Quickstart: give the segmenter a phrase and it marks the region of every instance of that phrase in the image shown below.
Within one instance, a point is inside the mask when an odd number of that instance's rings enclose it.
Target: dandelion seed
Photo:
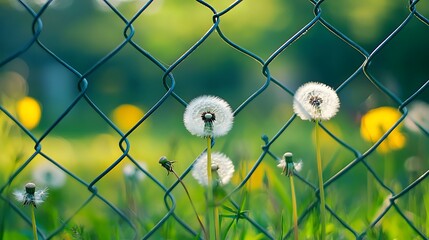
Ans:
[[[328,120],[335,116],[338,111],[340,106],[340,102],[338,96],[334,90],[330,87],[322,83],[313,82],[309,82],[299,87],[295,94],[294,98],[293,107],[295,113],[303,120],[310,120],[315,121],[324,120]]]
[[[36,187],[37,186],[33,183],[27,183],[25,186],[25,191],[19,191],[17,190],[13,193],[17,201],[21,202],[24,205],[31,205],[35,207],[36,208],[38,204],[39,205],[44,202],[48,195],[48,190],[49,189],[45,188],[41,190],[35,191]]]
[[[123,170],[124,175],[127,179],[141,181],[147,176],[133,163],[129,163],[125,164],[122,170]],[[147,168],[147,167],[146,163],[139,161],[136,163],[142,168],[146,170]]]
[[[223,154],[218,152],[214,152],[211,157],[212,163],[212,170],[215,174],[218,179],[217,180],[220,185],[224,185],[228,183],[231,179],[235,170],[232,162],[227,156]],[[201,185],[206,186],[208,185],[207,164],[207,154],[205,153],[197,159],[192,171],[192,175]]]
[[[193,135],[201,137],[216,137],[225,135],[231,130],[233,123],[233,115],[232,110],[228,103],[222,99],[214,96],[201,96],[192,100],[188,105],[185,110],[184,115],[184,123],[187,130]]]
[[[33,169],[32,174],[35,181],[43,185],[50,186],[48,187],[55,188],[59,188],[63,186],[65,184],[66,180],[66,175],[62,170],[55,166],[51,164],[47,164],[45,163],[37,166]]]

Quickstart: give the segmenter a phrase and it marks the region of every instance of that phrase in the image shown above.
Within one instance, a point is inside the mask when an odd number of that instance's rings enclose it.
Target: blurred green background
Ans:
[[[43,25],[39,40],[55,54],[82,74],[91,69],[96,63],[124,41],[124,29],[126,24],[102,2],[92,1],[53,1],[42,17]],[[265,80],[261,68],[257,62],[234,50],[213,33],[194,53],[172,71],[177,84],[175,92],[187,101],[201,94],[214,94],[223,97],[236,107],[255,91]],[[269,65],[271,75],[293,91],[304,82],[313,81],[323,82],[336,88],[352,74],[364,61],[364,57],[352,48],[337,38],[320,24],[316,24],[310,31],[287,49]],[[222,16],[219,25],[224,34],[233,42],[266,60],[271,54],[313,18],[312,4],[308,1],[293,2],[276,0],[267,2],[245,1]],[[148,8],[133,24],[135,31],[133,41],[151,54],[166,66],[171,65],[212,26],[212,11],[195,1],[163,1],[153,1]],[[89,83],[88,94],[103,111],[109,112],[122,103],[137,104],[147,109],[155,103],[165,91],[162,85],[162,71],[128,43],[118,54],[87,76]],[[427,80],[427,67],[429,30],[423,23],[415,18],[374,58],[369,69],[374,76],[402,99],[406,99]],[[322,17],[368,52],[372,52],[409,14],[407,1],[396,1],[380,0],[375,3],[369,0],[351,1],[326,1],[321,5]],[[50,56],[35,45],[17,59],[2,67],[1,72],[16,71],[29,83],[28,93],[42,102],[44,114],[41,125],[48,126],[76,96],[78,78],[59,64]],[[22,48],[32,37],[32,16],[16,1],[2,0],[0,4],[0,61]],[[351,85],[355,91],[343,95],[343,110],[356,114],[356,106],[373,94],[375,105],[385,104],[384,96],[377,97],[377,92],[363,74],[359,74]],[[118,1],[112,1],[127,19],[131,19],[145,1]],[[429,4],[424,0],[415,5],[421,14],[429,15]],[[227,7],[232,1],[209,1],[219,12]],[[28,1],[37,13],[41,6],[33,3],[39,1]],[[280,97],[274,100],[282,101],[280,92]],[[428,93],[421,96],[427,99]],[[261,98],[261,104],[267,103]]]
[[[94,66],[125,40],[124,31],[126,24],[101,1],[54,1],[42,15],[43,26],[38,41],[81,74],[85,74],[88,81],[87,97],[125,133],[166,93],[162,78],[164,72],[129,44],[92,72]],[[222,97],[235,109],[266,82],[260,63],[229,46],[214,31],[199,47],[172,71],[176,85],[174,92],[188,102],[199,95],[210,94]],[[0,67],[0,104],[15,117],[20,116],[14,104],[26,96],[36,99],[41,108],[40,119],[31,130],[39,138],[58,119],[79,94],[77,77],[34,43],[27,51]],[[90,182],[122,155],[118,145],[120,136],[82,99],[42,141],[43,152],[85,181]],[[283,52],[268,65],[272,77],[293,92],[302,84],[311,81],[322,82],[337,88],[363,64],[365,58],[318,23]],[[269,1],[245,0],[220,17],[219,27],[227,38],[265,61],[284,43],[314,18],[313,5],[310,1]],[[196,1],[181,1],[155,0],[133,23],[135,33],[132,40],[166,67],[171,66],[212,27],[212,11]],[[176,171],[181,174],[205,147],[204,140],[192,137],[185,129],[182,122],[184,106],[170,96],[159,109],[130,134],[131,155],[146,162],[150,173],[168,187],[175,180],[159,167],[158,158],[163,155],[176,160]],[[225,152],[235,163],[237,171],[233,185],[238,184],[260,156],[263,135],[273,138],[293,114],[292,96],[272,82],[268,88],[237,115],[233,129],[227,137],[216,140],[215,150]],[[371,74],[402,100],[407,99],[428,80],[429,27],[414,17],[374,58],[369,68]],[[321,3],[322,17],[370,54],[409,14],[407,1],[335,0]],[[395,103],[360,72],[340,93],[341,110],[333,120],[325,124],[327,128],[359,152],[364,153],[372,144],[361,137],[360,119],[368,110],[382,106],[399,107]],[[377,185],[372,193],[367,189],[375,183],[365,167],[360,164],[328,189],[328,203],[357,230],[362,232],[383,204],[388,192]],[[254,193],[248,203],[254,217],[274,233],[279,233],[280,226],[290,227],[288,210],[284,210],[285,224],[278,216],[279,209],[290,208],[289,189],[273,158],[266,157],[244,189]],[[405,129],[406,145],[388,154],[374,152],[366,160],[394,191],[400,191],[428,169],[428,137]],[[0,0],[0,62],[24,47],[32,39],[33,18],[18,1]],[[270,150],[278,156],[289,150],[305,163],[301,176],[317,184],[312,137],[313,124],[296,119],[271,146]],[[34,152],[34,143],[4,114],[0,114],[2,165],[0,186],[6,183],[11,174]],[[67,191],[53,188],[51,201],[60,203],[56,209],[46,209],[41,226],[49,232],[59,225],[58,219],[70,216],[90,194],[77,194],[86,188],[68,176]],[[138,185],[139,192],[152,191],[149,195],[139,196],[135,200],[143,209],[137,216],[141,233],[147,232],[165,212],[162,201],[163,192],[151,181]],[[124,188],[128,184],[120,169],[130,160],[126,159],[97,184],[100,194],[123,210],[130,206]],[[354,159],[354,154],[324,134],[323,147],[326,179],[330,178]],[[100,202],[92,201],[94,209],[86,208],[69,224],[83,224],[98,236],[110,236],[101,223],[111,224],[109,218],[116,213],[97,211],[107,207]],[[424,207],[416,210],[415,203],[429,187],[426,180],[401,203],[422,231],[428,233],[429,199],[426,194]],[[390,212],[382,228],[391,236],[409,237],[414,232],[408,227],[398,234],[403,219]],[[145,1],[110,1],[128,21],[140,10]],[[20,188],[32,175],[32,170],[47,160],[39,155],[11,184],[12,188]],[[314,197],[313,190],[299,181],[298,195],[301,213]],[[194,217],[181,190],[173,193],[179,197],[179,211],[186,219]],[[202,189],[189,176],[185,181],[192,188],[191,195],[202,202]],[[7,234],[27,227],[19,217],[13,215],[20,228],[8,222],[5,228]],[[206,1],[219,12],[228,7],[233,1]],[[424,16],[429,16],[429,1],[420,1],[415,7]],[[418,168],[411,171],[404,168],[405,160],[418,157]],[[306,221],[302,235],[309,239],[313,230],[311,221]],[[25,1],[37,13],[45,0]],[[256,210],[261,201],[271,203],[267,212]],[[428,102],[429,91],[425,90],[416,100]],[[337,237],[350,237],[349,233],[338,232]],[[169,236],[162,231],[159,236]]]

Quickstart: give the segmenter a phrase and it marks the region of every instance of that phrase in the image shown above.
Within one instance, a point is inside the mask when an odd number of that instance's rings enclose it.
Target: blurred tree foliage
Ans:
[[[92,67],[105,56],[125,41],[124,32],[126,24],[104,3],[98,0],[84,1],[54,0],[41,17],[43,24],[39,40],[55,54],[82,74],[86,74],[89,84],[88,93],[101,108],[110,109],[124,102],[141,103],[150,107],[165,91],[162,82],[163,72],[129,44],[104,64],[92,71]],[[214,32],[198,49],[173,70],[177,93],[187,100],[201,94],[216,94],[228,99],[236,106],[263,84],[265,80],[259,63],[230,47]],[[314,18],[313,10],[314,6],[310,1],[287,1],[277,0],[267,1],[245,0],[220,17],[219,28],[233,42],[266,60],[272,53]],[[364,61],[363,56],[318,23],[270,64],[271,75],[293,90],[304,81],[319,81],[337,87],[351,75]],[[186,0],[182,1],[156,0],[133,22],[135,33],[132,40],[166,66],[170,66],[213,26],[211,10],[196,1]],[[414,17],[405,27],[374,59],[370,68],[372,74],[402,98],[407,98],[428,79],[427,61],[429,54],[427,42],[429,38],[429,28]],[[373,0],[332,0],[321,3],[323,18],[367,51],[372,52],[409,14],[408,1]],[[0,72],[18,71],[29,81],[30,94],[46,101],[53,97],[63,97],[66,105],[76,96],[78,78],[59,64],[37,46],[33,46],[20,57],[26,67],[17,67],[16,60],[1,67]],[[33,18],[17,0],[0,0],[0,62],[20,49],[31,40]],[[125,18],[130,20],[146,2],[127,0],[111,1]],[[218,13],[227,8],[233,1],[209,0]],[[429,1],[421,1],[416,5],[419,13],[429,16]],[[357,76],[362,83],[355,90],[367,91],[369,81],[361,74]],[[42,5],[36,3],[44,0],[25,1],[37,13]],[[51,89],[65,92],[52,96]]]

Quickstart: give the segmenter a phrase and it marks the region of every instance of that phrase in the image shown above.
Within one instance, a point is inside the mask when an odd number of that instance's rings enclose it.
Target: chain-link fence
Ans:
[[[364,82],[364,90],[374,88],[376,92],[384,94],[385,100],[402,113],[366,150],[358,147],[347,137],[336,134],[332,127],[324,123],[321,125],[330,143],[345,153],[341,157],[346,164],[332,168],[324,185],[330,195],[344,195],[335,191],[337,183],[351,181],[348,177],[351,172],[360,171],[358,175],[366,174],[358,181],[362,184],[368,180],[372,186],[385,193],[382,198],[384,202],[374,202],[378,210],[373,219],[365,219],[366,225],[355,224],[347,215],[351,209],[340,201],[328,200],[326,207],[330,220],[335,226],[332,232],[342,232],[336,237],[344,239],[365,239],[390,215],[411,234],[410,238],[427,239],[429,228],[425,220],[429,206],[427,197],[418,194],[427,191],[427,155],[423,154],[423,163],[405,187],[392,184],[382,177],[379,170],[374,168],[373,157],[377,151],[406,119],[408,111],[407,107],[417,99],[423,99],[428,86],[427,73],[419,79],[408,80],[416,86],[409,95],[401,99],[393,86],[379,80],[371,66],[389,44],[393,45],[398,35],[404,33],[412,21],[422,31],[429,32],[429,21],[420,11],[419,6],[429,6],[423,1],[408,1],[409,14],[374,47],[363,46],[335,26],[336,22],[326,19],[322,10],[330,1],[309,1],[307,6],[313,17],[289,36],[285,37],[280,45],[265,58],[241,44],[235,43],[223,29],[222,20],[235,13],[246,1],[236,1],[222,9],[207,1],[195,1],[193,6],[205,10],[206,19],[210,19],[211,26],[178,57],[166,65],[155,53],[151,53],[135,36],[136,32],[145,31],[134,27],[135,22],[143,19],[158,1],[140,2],[140,9],[130,16],[126,16],[110,1],[99,2],[104,8],[104,14],[114,15],[121,21],[122,37],[117,45],[111,48],[109,53],[98,59],[95,64],[83,71],[70,60],[62,58],[62,49],[54,49],[45,44],[44,31],[44,18],[57,1],[47,1],[37,7],[25,1],[17,0],[12,3],[29,20],[26,26],[32,30],[31,35],[16,40],[22,43],[18,49],[5,49],[0,64],[1,71],[25,54],[46,55],[58,65],[61,70],[77,80],[70,86],[78,90],[69,104],[60,107],[59,114],[43,131],[40,135],[27,128],[12,109],[3,101],[0,106],[3,124],[1,144],[3,148],[21,149],[28,145],[23,143],[31,140],[34,150],[29,154],[16,154],[13,167],[2,172],[4,176],[0,187],[1,207],[1,236],[12,229],[25,229],[31,225],[31,220],[25,209],[13,199],[12,191],[23,179],[17,180],[38,157],[52,164],[66,174],[66,178],[75,185],[83,186],[81,195],[71,209],[58,203],[57,225],[53,228],[38,228],[39,236],[44,239],[64,238],[63,231],[79,232],[79,228],[70,226],[80,214],[96,214],[88,210],[96,201],[117,216],[119,227],[107,227],[110,234],[116,238],[140,238],[147,239],[155,236],[168,238],[167,228],[181,229],[188,238],[201,238],[195,219],[178,211],[177,202],[184,198],[179,180],[171,182],[173,177],[169,175],[170,182],[159,179],[159,172],[166,173],[163,168],[147,170],[138,164],[135,153],[141,146],[129,137],[166,108],[180,109],[170,111],[181,121],[181,114],[190,99],[181,95],[181,89],[190,87],[175,79],[175,72],[203,47],[210,48],[214,38],[221,41],[234,49],[234,53],[259,64],[253,66],[263,83],[237,104],[233,114],[240,125],[240,115],[249,118],[253,104],[264,99],[274,89],[281,98],[293,97],[295,86],[279,75],[273,74],[272,64],[310,33],[329,35],[330,39],[345,45],[350,54],[361,57],[359,64],[339,81],[335,89],[341,99],[354,100],[348,96],[354,94],[356,81]],[[107,71],[105,66],[118,55],[131,49],[133,54],[149,63],[151,71],[163,73],[155,81],[164,87],[161,97],[150,98],[151,106],[133,126],[125,131],[117,126],[99,104],[106,104],[91,96],[91,87],[104,85],[94,81],[97,72]],[[115,142],[119,143],[120,155],[104,164],[102,171],[95,175],[83,165],[79,170],[89,174],[78,173],[70,164],[62,164],[60,160],[45,150],[44,142],[59,129],[71,113],[82,106],[95,118],[102,120],[114,134]],[[243,175],[233,188],[227,190],[229,196],[223,203],[230,211],[235,221],[246,224],[261,239],[291,238],[293,231],[290,225],[283,226],[283,217],[279,212],[277,221],[281,221],[282,227],[274,229],[270,221],[260,216],[261,206],[254,206],[244,211],[241,197],[258,171],[265,162],[276,163],[287,149],[281,150],[283,138],[296,138],[296,132],[288,133],[289,129],[300,121],[293,115],[281,117],[282,126],[274,130],[258,129],[259,125],[252,125],[252,129],[244,130],[267,134],[253,141],[263,145],[251,158],[256,159],[243,171]],[[106,193],[113,189],[100,188],[101,182],[116,171],[123,162],[131,162],[153,183],[149,188],[156,189],[161,195],[154,194],[144,203],[154,207],[145,211],[161,212],[150,226],[142,224],[142,219],[132,219],[121,203]],[[300,201],[299,224],[303,229],[311,224],[311,216],[317,215],[319,189],[314,178],[296,172],[301,189],[310,189],[311,194],[306,196],[308,201]],[[415,194],[415,212],[420,212],[420,216],[412,215],[409,208],[399,203]],[[415,144],[427,143],[428,131],[427,126],[416,121],[421,137]],[[193,162],[180,171],[176,170],[183,181],[189,179]],[[265,175],[261,179],[267,188],[272,184]],[[22,220],[18,223],[9,222],[9,215]],[[11,21],[0,23],[0,28],[15,24]],[[414,63],[402,62],[399,67],[406,68]],[[13,143],[19,136],[26,139],[17,144]],[[6,30],[2,32],[2,39],[9,38]],[[420,50],[427,53],[427,39],[423,39],[426,48]],[[78,193],[66,193],[71,199]],[[43,86],[51,92],[57,89]],[[153,123],[150,127],[164,128]],[[102,43],[110,39],[97,39]],[[409,46],[394,46],[403,49]],[[360,211],[364,211],[358,206],[353,206]],[[177,28],[188,27],[177,24]],[[137,204],[132,200],[126,204]],[[5,151],[0,154],[11,156]],[[203,94],[193,92],[192,96]],[[76,131],[72,126],[69,132]]]

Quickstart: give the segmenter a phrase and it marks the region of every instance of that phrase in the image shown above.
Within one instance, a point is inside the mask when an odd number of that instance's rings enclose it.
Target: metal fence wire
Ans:
[[[429,169],[415,177],[408,186],[398,189],[386,182],[369,163],[369,159],[386,139],[403,121],[408,113],[407,106],[421,96],[428,86],[429,81],[421,79],[419,86],[407,99],[402,99],[387,85],[378,80],[372,73],[370,66],[374,58],[382,54],[386,46],[412,21],[418,21],[424,31],[429,31],[429,20],[419,12],[419,0],[411,0],[408,4],[409,13],[397,27],[372,50],[360,45],[325,19],[322,9],[326,1],[307,1],[314,17],[291,36],[285,39],[283,43],[265,59],[228,38],[220,23],[223,18],[235,14],[234,10],[245,2],[238,0],[220,11],[207,1],[198,0],[194,3],[212,12],[206,16],[213,23],[208,30],[188,49],[178,58],[170,64],[166,64],[159,60],[156,54],[152,54],[141,44],[133,38],[137,30],[133,25],[157,0],[151,0],[144,2],[139,10],[131,17],[126,16],[107,0],[102,1],[109,14],[115,14],[123,23],[123,40],[119,44],[87,70],[81,72],[67,60],[60,57],[56,50],[49,48],[42,39],[44,16],[51,8],[55,1],[49,0],[38,8],[22,0],[16,0],[13,4],[33,19],[28,26],[33,32],[17,51],[0,60],[0,70],[4,69],[8,64],[34,49],[47,54],[69,72],[79,79],[74,86],[79,92],[70,104],[64,108],[58,118],[38,137],[24,126],[13,112],[5,105],[0,105],[0,117],[9,121],[24,133],[24,138],[30,138],[34,144],[34,152],[23,161],[18,162],[17,166],[0,187],[2,233],[14,227],[13,223],[5,223],[9,214],[17,215],[30,226],[31,220],[25,209],[13,199],[10,187],[36,157],[40,157],[50,162],[66,174],[69,179],[84,187],[89,195],[79,207],[62,211],[66,212],[60,224],[54,230],[38,229],[39,237],[43,239],[61,238],[63,231],[69,227],[69,223],[92,202],[97,201],[111,209],[120,219],[121,226],[131,232],[128,238],[148,239],[158,234],[166,224],[175,223],[175,227],[181,229],[188,234],[189,239],[202,238],[196,225],[189,223],[194,220],[186,219],[177,213],[175,191],[183,191],[178,180],[169,185],[156,178],[152,171],[139,168],[165,195],[152,198],[165,213],[155,224],[144,231],[137,228],[135,222],[114,202],[107,198],[97,186],[107,176],[123,161],[138,162],[129,150],[134,146],[128,137],[172,99],[185,109],[188,101],[175,90],[181,84],[175,80],[175,70],[202,46],[210,45],[209,37],[218,38],[248,59],[259,63],[259,68],[266,81],[235,108],[234,113],[236,117],[245,112],[253,102],[264,97],[264,93],[269,86],[280,90],[285,96],[292,97],[295,91],[286,82],[270,74],[270,67],[273,61],[288,50],[292,44],[300,41],[304,35],[312,32],[317,25],[337,40],[345,43],[352,52],[362,57],[362,63],[334,89],[339,94],[352,92],[352,83],[359,80],[358,75],[364,76],[369,87],[375,87],[389,99],[403,115],[368,149],[362,152],[332,132],[322,123],[323,130],[342,148],[353,156],[348,163],[323,183],[328,192],[334,183],[341,182],[348,173],[357,168],[364,168],[376,185],[385,191],[388,196],[374,219],[368,219],[367,226],[357,227],[345,219],[344,215],[338,212],[339,206],[333,206],[328,202],[325,206],[332,221],[349,234],[350,238],[361,239],[367,238],[371,230],[383,221],[384,216],[391,214],[399,215],[403,222],[403,227],[412,229],[414,239],[428,239],[427,230],[423,230],[398,202],[415,189],[423,184],[429,173]],[[126,132],[121,131],[88,93],[91,84],[90,77],[96,71],[103,71],[102,66],[126,48],[132,48],[139,56],[151,62],[162,74],[159,84],[165,88],[165,92],[134,126]],[[44,141],[78,105],[86,105],[115,132],[122,154],[103,170],[99,175],[88,181],[75,172],[64,166],[44,151],[43,145]],[[252,213],[253,209],[242,211],[237,195],[243,189],[263,162],[278,161],[284,153],[272,150],[272,145],[289,129],[291,125],[299,120],[294,115],[284,121],[284,125],[272,136],[265,135],[258,141],[263,145],[256,160],[239,183],[231,191],[228,199],[224,202],[239,215],[238,222],[244,222],[259,234],[260,239],[292,238],[293,230],[289,225],[283,233],[276,233]],[[299,214],[299,223],[302,227],[310,220],[309,216],[314,215],[319,203],[319,187],[300,174],[296,172],[297,182],[313,190],[312,199]],[[179,174],[180,179],[188,179],[192,168],[192,164]],[[423,138],[427,139],[429,130],[420,125]],[[0,27],[15,22],[1,22]],[[7,140],[0,145],[6,146],[11,143]]]

